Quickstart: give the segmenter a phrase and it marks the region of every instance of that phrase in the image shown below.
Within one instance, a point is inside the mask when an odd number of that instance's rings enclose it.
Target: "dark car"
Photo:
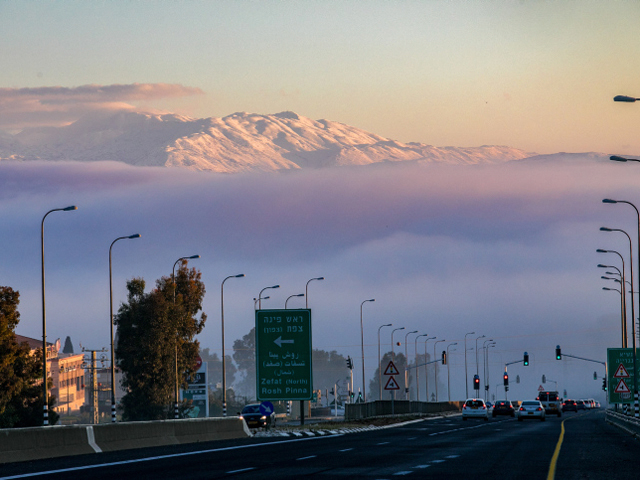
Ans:
[[[565,399],[562,405],[562,410],[563,412],[568,411],[572,411],[576,412],[578,411],[578,407],[575,400],[569,399]]]
[[[498,415],[507,415],[515,418],[515,409],[510,401],[506,400],[499,400],[495,402],[493,409],[492,417],[496,417]]]
[[[275,412],[273,412],[269,415],[264,415],[260,409],[260,404],[250,404],[245,406],[239,416],[244,419],[249,428],[269,428],[275,425],[276,421]]]
[[[587,408],[584,401],[582,400],[577,400],[576,403],[576,411],[581,410],[586,410]]]

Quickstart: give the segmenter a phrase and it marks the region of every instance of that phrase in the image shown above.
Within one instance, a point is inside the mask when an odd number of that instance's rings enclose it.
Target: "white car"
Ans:
[[[536,400],[524,400],[521,404],[517,412],[517,417],[518,421],[522,421],[525,419],[538,419],[545,422],[545,409],[540,401]]]
[[[465,421],[469,418],[481,418],[488,422],[489,418],[489,409],[486,405],[483,399],[477,399],[473,398],[471,399],[467,399],[462,409],[462,420]]]

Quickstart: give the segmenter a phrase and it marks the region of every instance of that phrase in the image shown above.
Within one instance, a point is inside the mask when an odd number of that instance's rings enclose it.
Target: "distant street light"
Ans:
[[[626,304],[626,295],[625,291],[624,284],[626,278],[625,273],[625,264],[623,256],[618,252],[614,250],[597,249],[596,252],[599,253],[613,253],[617,255],[620,259],[622,263],[622,272],[621,285],[623,309],[622,322],[622,348],[627,348],[628,343],[627,334],[627,327]]]
[[[48,427],[48,404],[47,371],[47,357],[46,334],[46,313],[45,290],[45,270],[44,247],[44,222],[46,218],[50,213],[58,211],[68,211],[77,210],[77,206],[68,206],[68,207],[49,210],[44,216],[41,223],[41,259],[42,291],[42,316],[43,344],[42,350],[43,372],[43,425]]]
[[[303,293],[299,294],[289,295],[285,301],[285,309],[287,309],[288,302],[291,298],[298,297],[303,297],[306,295]]]
[[[222,282],[221,285],[221,319],[222,341],[222,379],[223,401],[223,417],[226,417],[227,413],[226,390],[226,367],[225,344],[224,314],[224,284],[228,279],[233,278],[241,278],[245,276],[244,274],[238,274],[236,275],[227,276]]]
[[[479,370],[478,351],[478,340],[487,336],[483,335],[481,336],[476,338],[475,346],[476,360],[476,375],[479,379]],[[479,396],[479,390],[478,392],[478,398]]]
[[[178,339],[178,333],[176,330],[175,347],[174,365],[175,373],[175,381],[174,404],[174,418],[178,420],[179,414],[179,394],[178,371],[178,353],[177,349]],[[177,282],[175,276],[175,271],[176,265],[180,262],[184,260],[195,259],[201,258],[200,255],[194,255],[188,256],[181,257],[174,263],[172,273],[172,280],[174,284],[174,306],[176,300]]]
[[[614,101],[617,102],[625,102],[632,103],[637,101],[640,100],[640,98],[631,97],[631,96],[622,95],[618,95],[614,97]]]
[[[435,401],[438,402],[438,392],[437,373],[437,368],[438,362],[434,360],[438,359],[437,358],[436,348],[437,344],[442,342],[446,342],[445,338],[444,340],[439,340],[434,343],[434,355],[433,360],[435,361],[434,364],[435,389]]]
[[[378,363],[379,369],[378,367],[379,373],[379,400],[382,400],[382,375],[381,352],[381,347],[380,332],[383,327],[391,326],[394,324],[390,323],[380,326],[378,329]]]
[[[467,335],[471,335],[476,333],[474,332],[470,332],[465,334],[464,338],[465,352],[465,391],[466,395],[465,399],[469,398],[468,393],[468,383],[467,362],[467,346],[466,348]]]
[[[610,160],[621,162],[626,162],[630,161],[633,162],[640,162],[640,160],[639,159],[635,159],[627,158],[619,156],[610,156]]]
[[[363,323],[363,307],[364,303],[371,302],[375,302],[375,299],[370,299],[362,302],[360,308],[360,313],[361,335],[361,343],[362,365],[362,389],[363,401],[366,402],[365,376],[365,363],[364,346]]]
[[[308,302],[308,286],[310,282],[315,281],[321,281],[325,279],[324,277],[317,277],[311,279],[306,282],[305,291],[305,306],[308,310],[309,307]]]
[[[135,234],[128,236],[117,237],[111,244],[109,248],[109,285],[110,307],[110,323],[111,367],[111,405],[112,423],[116,423],[116,397],[115,374],[114,336],[113,313],[112,272],[112,250],[113,246],[117,241],[125,239],[133,239],[140,238],[140,234]]]
[[[432,339],[436,339],[438,337],[434,336],[433,337],[429,337],[425,339],[424,345],[425,363],[424,368],[425,366],[425,387],[426,401],[429,402],[428,381],[428,367],[427,363],[428,359],[427,348],[427,342]]]
[[[414,342],[414,354],[415,364],[416,386],[416,401],[420,402],[420,397],[419,376],[418,359],[417,340],[421,337],[428,336],[428,334],[422,334],[415,337]],[[425,364],[426,362],[426,354],[425,356]]]
[[[257,298],[253,298],[254,302],[254,310],[257,310],[257,303],[259,299]],[[265,300],[270,298],[270,296],[265,296],[267,297],[262,297],[262,299],[266,299]]]
[[[447,349],[447,366],[448,386],[448,399],[449,403],[451,401],[450,390],[450,375],[449,348],[452,346],[457,345],[457,341],[448,345],[446,351]]]
[[[483,385],[487,385],[488,384],[486,378],[486,370],[485,363],[483,363],[483,381]],[[484,355],[485,349],[485,345],[488,343],[493,342],[493,339],[488,339],[483,342],[482,350]],[[485,357],[483,355],[483,362],[484,362]],[[485,394],[485,398],[486,400],[486,396]]]
[[[419,333],[417,330],[416,331],[412,331],[407,333],[405,336],[405,400],[408,400],[409,387],[408,384],[408,368],[409,364],[408,353],[408,346],[407,348],[408,341],[407,339],[408,335],[415,333]]]
[[[262,297],[262,292],[263,292],[268,289],[275,289],[280,288],[280,285],[273,285],[275,286],[266,287],[261,290],[258,296],[258,309],[261,310],[261,300],[265,298],[267,297]]]

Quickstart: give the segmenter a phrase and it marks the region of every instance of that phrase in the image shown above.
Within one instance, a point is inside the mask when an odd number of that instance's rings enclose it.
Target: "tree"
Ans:
[[[320,349],[313,349],[312,355],[313,375],[313,386],[314,390],[322,390],[323,397],[325,391],[333,389],[335,384],[339,381],[343,381],[350,378],[350,372],[347,366],[346,357],[336,351],[327,351]],[[348,394],[345,390],[344,395]]]
[[[70,336],[67,336],[65,340],[64,346],[62,350],[62,353],[67,354],[73,354],[74,352],[73,345]]]
[[[403,353],[394,353],[393,362],[400,374],[395,375],[395,379],[401,389],[396,390],[396,399],[404,399],[405,383],[404,373],[406,365],[406,359]],[[391,399],[390,391],[385,391],[384,388],[389,377],[384,375],[384,371],[389,363],[392,359],[392,352],[388,352],[383,354],[381,362],[382,370],[382,400]],[[379,385],[379,367],[374,372],[374,377],[370,380],[367,395],[367,400],[379,400],[379,394],[380,390]],[[408,378],[408,384],[411,385],[415,369],[411,369]]]
[[[21,317],[18,310],[19,300],[19,292],[15,291],[9,287],[0,286],[0,428],[39,426],[43,424],[42,372],[42,349],[37,349],[32,356],[29,346],[25,343],[19,344],[16,339],[15,330]],[[50,408],[49,413],[49,422],[53,424],[57,423],[59,417],[57,413]],[[55,396],[49,396],[49,407],[55,406]]]
[[[247,334],[240,339],[235,340],[233,346],[233,358],[237,365],[239,371],[243,374],[243,378],[237,384],[238,391],[243,393],[247,397],[256,398],[256,371],[255,348],[255,326]]]
[[[170,277],[163,277],[156,282],[156,288],[145,294],[145,281],[137,277],[127,282],[128,301],[121,306],[114,320],[118,330],[118,341],[116,347],[116,361],[123,374],[122,386],[127,390],[122,402],[124,420],[153,420],[173,418],[173,402],[176,382],[175,373],[175,359],[177,355],[178,382],[184,389],[187,385],[186,379],[194,372],[200,344],[194,337],[201,332],[206,321],[206,314],[201,312],[205,289],[200,272],[195,269],[188,269],[184,260],[174,280]],[[180,410],[185,410],[188,406],[184,401]]]

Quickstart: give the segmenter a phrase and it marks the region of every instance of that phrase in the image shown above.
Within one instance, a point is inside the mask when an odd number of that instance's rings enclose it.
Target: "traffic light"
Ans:
[[[474,382],[474,389],[479,391],[480,387],[480,380],[478,375],[474,375],[473,384]]]
[[[546,375],[543,374],[542,377],[542,383],[545,384],[546,384]]]
[[[597,380],[597,372],[594,371],[594,380]]]
[[[562,358],[561,349],[559,345],[557,345],[556,348],[556,360],[561,360]]]
[[[503,376],[504,384],[504,386],[508,386],[509,384],[509,378],[507,373],[505,372]]]
[[[602,390],[605,391],[607,391],[607,383],[606,378],[603,378]]]
[[[442,353],[442,365],[446,365],[447,364],[446,351],[443,350]]]
[[[346,360],[347,363],[347,367],[351,370],[353,369],[353,362],[350,356],[348,356]]]
[[[524,352],[524,361],[523,359],[524,366],[529,366],[529,356],[528,352]]]

